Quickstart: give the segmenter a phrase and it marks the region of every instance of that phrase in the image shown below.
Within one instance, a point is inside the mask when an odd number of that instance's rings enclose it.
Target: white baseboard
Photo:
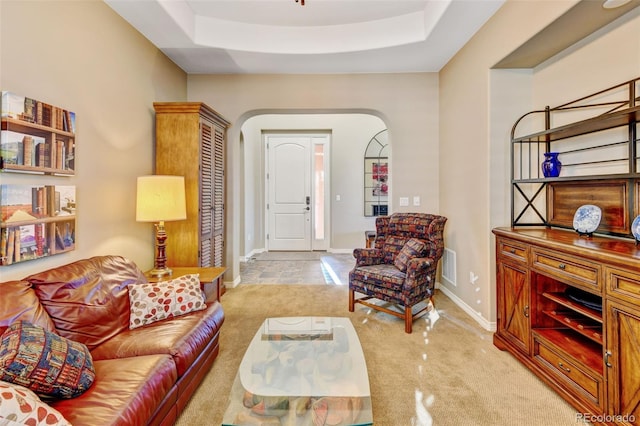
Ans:
[[[345,254],[352,254],[354,249],[345,248],[341,249],[340,249],[331,248],[326,251],[330,253]]]
[[[262,253],[266,251],[264,248],[262,249],[255,249],[251,251],[248,255],[242,256],[239,257],[240,262],[246,262],[254,256],[254,255]]]
[[[241,282],[241,278],[239,277],[232,281],[224,281],[224,284],[226,288],[234,288],[238,286]]]
[[[497,328],[496,322],[492,322],[482,317],[479,313],[449,290],[447,287],[437,283],[436,288],[441,291],[459,307],[475,320],[481,327],[488,331],[494,332]]]
[[[268,251],[264,248],[260,249],[256,249],[252,250],[249,254],[239,257],[240,262],[247,262],[252,257],[256,255]],[[346,254],[352,254],[354,249],[352,248],[340,248],[338,249],[334,248],[330,248],[326,251],[329,253]]]

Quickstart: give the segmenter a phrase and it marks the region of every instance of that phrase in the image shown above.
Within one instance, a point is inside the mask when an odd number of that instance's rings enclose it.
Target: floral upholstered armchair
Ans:
[[[405,333],[411,333],[413,320],[428,308],[428,304],[417,311],[413,312],[414,306],[429,299],[433,303],[432,298],[435,286],[437,264],[443,253],[444,247],[443,232],[447,217],[423,213],[397,213],[390,215],[376,218],[376,229],[375,248],[356,248],[353,253],[357,263],[349,275],[349,311],[353,312],[356,303],[405,319]],[[375,304],[369,299],[376,299],[400,307],[400,311],[391,309],[386,304]],[[364,295],[356,298],[356,292]]]

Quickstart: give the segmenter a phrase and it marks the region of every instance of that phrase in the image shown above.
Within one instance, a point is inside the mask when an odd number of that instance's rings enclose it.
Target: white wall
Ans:
[[[244,244],[244,249],[239,252],[244,257],[265,249],[265,184],[263,131],[303,132],[307,131],[330,132],[330,178],[331,182],[329,199],[331,223],[329,238],[331,243],[329,251],[349,252],[354,248],[364,246],[364,231],[375,229],[375,217],[364,217],[363,193],[364,167],[363,155],[369,140],[376,134],[387,127],[379,117],[371,115],[355,114],[270,114],[254,116],[245,121],[242,127],[244,146],[244,186],[242,190],[244,203],[244,229],[240,236]],[[341,201],[336,201],[336,195],[340,195]]]
[[[152,173],[154,161],[153,142],[154,121],[153,102],[186,100],[186,74],[111,9],[100,1],[0,1],[0,87],[4,90],[31,97],[76,112],[76,127],[77,169],[74,177],[55,177],[10,173],[0,173],[2,184],[41,184],[75,185],[77,198],[76,250],[42,259],[0,267],[0,281],[23,278],[27,275],[79,259],[96,255],[111,254],[123,255],[133,260],[144,270],[153,267],[153,225],[135,222],[136,176]]]

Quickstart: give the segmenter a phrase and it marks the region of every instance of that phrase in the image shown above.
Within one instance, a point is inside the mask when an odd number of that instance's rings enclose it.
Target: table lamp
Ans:
[[[166,266],[167,260],[165,251],[167,236],[164,224],[165,221],[186,220],[185,184],[183,176],[157,175],[137,177],[137,190],[136,221],[141,222],[156,222],[156,255],[153,270],[149,273],[153,277],[161,277],[172,273],[171,269]]]

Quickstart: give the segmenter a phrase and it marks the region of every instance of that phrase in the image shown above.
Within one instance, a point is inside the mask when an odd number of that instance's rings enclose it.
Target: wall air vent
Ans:
[[[442,278],[451,284],[455,286],[456,284],[456,252],[445,247],[442,259]]]

